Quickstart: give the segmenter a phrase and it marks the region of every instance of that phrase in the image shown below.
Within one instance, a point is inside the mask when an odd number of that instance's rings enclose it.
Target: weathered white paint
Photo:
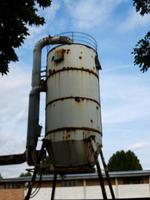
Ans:
[[[97,152],[99,152],[102,145],[101,138],[101,134],[102,130],[101,123],[99,79],[99,74],[96,61],[97,55],[96,51],[93,49],[84,45],[76,44],[69,45],[61,45],[51,50],[48,55],[47,79],[46,110],[46,133],[47,149],[56,167],[78,167],[90,165],[93,166],[95,162],[92,150],[90,146],[89,138],[94,138]]]

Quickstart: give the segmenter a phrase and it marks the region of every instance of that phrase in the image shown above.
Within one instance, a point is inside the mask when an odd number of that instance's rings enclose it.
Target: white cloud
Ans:
[[[10,130],[8,127],[8,131],[4,130],[5,131],[0,133],[1,137],[0,144],[1,148],[0,151],[0,155],[4,155],[15,154],[23,153],[25,150],[25,144],[26,136],[25,132],[23,135],[23,133],[19,133],[17,129],[16,131],[14,130]]]
[[[126,149],[127,150],[134,150],[132,151],[136,150],[140,150],[144,148],[150,147],[150,140],[149,142],[147,141],[142,141],[138,142],[128,146]]]
[[[134,151],[140,161],[140,164],[141,162],[143,168],[145,169],[149,169],[150,167],[150,163],[148,158],[149,158],[150,141],[150,140],[149,135],[146,139],[146,137],[144,137],[144,140],[142,137],[140,141],[137,141],[136,137],[135,140],[134,138],[131,144],[131,141],[129,142],[130,144],[126,145],[125,149],[128,150]],[[143,135],[142,133],[140,134],[144,136],[144,134]]]
[[[19,63],[12,66],[11,65],[11,70],[8,76],[4,76],[0,78],[0,114],[1,118],[0,123],[0,155],[4,155],[22,153],[25,151],[26,139],[27,114],[28,106],[28,96],[30,88],[30,84],[31,74],[26,70],[24,65]],[[16,174],[16,173],[20,173],[20,166],[17,165],[15,168],[11,168],[13,173],[9,172],[10,170],[6,171],[12,167],[10,166],[1,166],[0,169],[0,173],[2,173],[2,176],[8,177],[17,175]]]
[[[55,0],[54,2],[53,0],[51,6],[43,10],[42,17],[43,15],[46,20],[46,23],[49,23],[55,20],[56,14],[60,8],[60,1],[59,0]]]
[[[28,167],[26,163],[23,164],[17,165],[2,166],[0,166],[0,174],[1,174],[3,178],[10,178],[19,177],[19,175],[23,172],[27,172],[24,170],[29,169],[29,165]]]
[[[33,49],[33,45],[40,39],[50,34],[55,29],[55,25],[53,23],[54,20],[55,22],[56,14],[60,8],[60,2],[56,0],[54,1],[52,1],[52,3],[50,7],[43,9],[38,8],[39,10],[38,14],[41,16],[43,16],[45,18],[45,22],[47,22],[42,26],[28,26],[29,30],[29,34],[30,34],[25,41],[25,47],[29,48],[29,44],[31,49],[32,47]]]
[[[100,0],[102,1],[96,0],[82,0],[74,1],[64,0],[67,9],[70,16],[71,16],[73,25],[78,29],[83,29],[81,30],[88,29],[95,27],[95,26],[104,24],[108,19],[111,20],[111,16],[114,9],[118,4],[122,2],[121,0]]]
[[[148,158],[147,160],[150,144],[150,139],[148,131],[150,130],[150,126],[149,122],[150,116],[150,89],[149,84],[150,78],[148,73],[143,74],[138,72],[121,67],[122,71],[119,67],[112,67],[111,70],[103,70],[100,81],[101,85],[101,93],[102,111],[103,133],[103,142],[105,155],[107,160],[109,159],[112,154],[118,150],[122,149],[126,150],[130,149],[134,151],[140,160],[144,169],[148,169],[150,165]]]
[[[135,8],[131,8],[133,9],[129,10],[127,17],[121,22],[120,23],[118,30],[123,31],[131,31],[135,29],[136,28],[144,27],[145,26],[150,25],[150,15],[146,15],[142,16],[138,13],[135,10]]]
[[[24,64],[18,63],[13,65],[12,64],[9,75],[0,77],[0,117],[1,115],[0,122],[0,155],[20,154],[24,152],[26,147],[27,128],[28,106],[29,95],[31,82],[31,72],[27,70],[27,68]],[[0,172],[3,177],[13,177],[17,176],[27,168],[27,164],[20,165],[0,166]],[[44,97],[41,98],[45,105]],[[40,114],[44,118],[44,112]],[[42,121],[42,126],[44,123],[40,116],[40,120]],[[43,110],[45,111],[45,106],[43,106]]]
[[[139,75],[139,76],[135,75],[119,74],[111,73],[111,71],[110,70],[110,74],[104,72],[102,76],[101,77],[101,86],[102,112],[102,116],[104,124],[112,124],[116,123],[118,124],[143,120],[150,118],[150,89],[147,85],[149,78],[143,77]]]

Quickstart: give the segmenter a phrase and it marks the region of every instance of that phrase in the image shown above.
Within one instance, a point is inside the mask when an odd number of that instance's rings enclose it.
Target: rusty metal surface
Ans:
[[[80,95],[80,97],[76,96],[74,97],[70,96],[68,97],[63,97],[55,99],[53,99],[53,100],[48,102],[46,106],[47,107],[49,105],[54,103],[55,102],[59,101],[63,101],[67,99],[75,99],[73,100],[79,103],[82,101],[86,100],[95,102],[99,107],[100,105],[100,104],[97,100],[85,97],[81,97]],[[98,107],[97,108],[98,110]]]
[[[47,134],[56,132],[65,131],[68,133],[72,131],[81,130],[85,131],[89,131],[89,134],[91,132],[95,132],[100,134],[101,136],[102,134],[102,133],[96,129],[92,128],[84,127],[64,127],[55,129],[52,130],[47,132]]]
[[[51,50],[48,56],[47,81],[46,111],[46,136],[45,141],[48,152],[56,167],[65,167],[69,168],[73,167],[89,165],[90,167],[94,165],[94,160],[93,153],[90,146],[89,138],[92,137],[95,139],[98,153],[102,145],[101,138],[102,133],[100,105],[99,74],[96,61],[95,60],[97,53],[91,48],[87,48],[85,45],[73,44],[70,45],[63,45]],[[56,59],[56,52],[60,52],[63,51],[63,59]]]
[[[96,73],[98,74],[97,66],[95,62],[95,59],[97,56],[96,52],[94,50],[83,45],[77,44],[71,44],[69,45],[65,44],[67,45],[62,45],[55,48],[50,51],[48,55],[48,64],[51,64],[51,67],[48,67],[48,70],[56,71],[60,69],[70,68],[74,68],[91,70]],[[60,49],[62,49],[64,53],[64,57],[63,62],[54,62],[55,52],[59,50]],[[74,59],[69,59],[72,58]]]
[[[47,93],[47,103],[48,103],[56,99],[62,98],[73,97],[78,97],[82,100],[83,98],[88,99],[90,99],[94,101],[100,102],[99,99],[99,93],[97,93],[97,91],[99,92],[99,82],[97,78],[93,75],[82,71],[62,71],[61,73],[57,74],[56,74],[52,77],[50,77],[47,81],[47,88],[51,87],[50,88],[50,92]]]
[[[49,69],[49,70],[47,78],[48,78],[56,74],[57,73],[59,73],[63,71],[74,71],[72,70],[77,71],[81,71],[82,73],[82,71],[90,73],[94,75],[99,79],[99,77],[97,73],[92,70],[88,69],[80,68],[82,69],[78,68],[74,67],[75,68],[71,67],[64,67],[61,69],[55,70],[54,68],[53,70]]]
[[[65,142],[60,141],[53,143],[53,141],[50,145],[47,141],[46,146],[51,160],[54,167],[59,168],[66,168],[64,167],[73,168],[78,168],[82,166],[84,166],[88,164],[90,167],[91,169],[94,165],[94,157],[92,153],[92,148],[90,148],[90,142],[89,144],[88,140],[75,140],[73,141],[72,140]]]
[[[47,128],[47,132],[51,130],[66,127],[85,127],[95,129],[100,132],[101,132],[100,115],[100,107],[94,102],[88,101],[90,100],[85,100],[81,102],[77,102],[73,99],[67,99],[63,101],[58,101],[52,104],[48,105],[47,110],[46,120]]]
[[[67,129],[67,128],[64,130],[58,129],[55,133],[55,129],[54,132],[48,132],[48,133],[45,139],[47,140],[56,141],[54,142],[64,141],[62,142],[67,141],[72,141],[70,140],[74,141],[83,140],[81,141],[86,140],[88,140],[91,135],[92,135],[93,138],[95,138],[95,140],[99,143],[97,144],[100,148],[101,141],[101,137],[102,133],[95,131],[97,130],[91,129],[81,129],[86,127],[81,127],[83,128],[71,129]]]

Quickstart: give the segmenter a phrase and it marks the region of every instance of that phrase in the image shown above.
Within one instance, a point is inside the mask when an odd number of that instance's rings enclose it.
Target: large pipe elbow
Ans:
[[[47,37],[46,37],[40,40],[36,43],[33,51],[36,52],[34,51],[39,51],[45,46],[51,44],[51,45],[56,44],[71,44],[72,42],[72,41],[69,37],[63,36],[49,36]]]

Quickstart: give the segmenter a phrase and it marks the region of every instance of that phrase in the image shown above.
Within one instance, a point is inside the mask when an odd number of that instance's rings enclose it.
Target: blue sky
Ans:
[[[131,53],[137,41],[146,34],[150,26],[150,16],[146,16],[142,17],[136,13],[131,0],[67,0],[53,0],[51,7],[45,10],[40,10],[41,15],[45,16],[47,23],[41,27],[30,27],[30,36],[26,39],[24,44],[17,51],[19,58],[19,62],[10,64],[10,72],[8,76],[4,76],[0,78],[0,114],[1,118],[0,123],[0,154],[22,153],[25,150],[28,106],[28,98],[31,87],[32,56],[32,52],[35,42],[48,35],[54,35],[62,32],[71,31],[81,31],[92,35],[97,40],[98,46],[98,52],[102,68],[100,75],[101,102],[102,108],[103,136],[103,144],[104,154],[107,161],[112,154],[118,150],[122,149],[126,150],[130,149],[134,151],[140,160],[144,169],[150,169],[150,161],[149,157],[150,143],[150,79],[149,72],[145,73],[140,72],[138,67],[133,65],[133,56]],[[18,175],[27,168],[27,165],[19,165],[17,166],[10,166],[0,167],[0,173],[5,177],[13,177]],[[42,111],[41,116],[41,123],[44,127],[44,114]],[[45,58],[43,58],[43,67],[45,64]]]

